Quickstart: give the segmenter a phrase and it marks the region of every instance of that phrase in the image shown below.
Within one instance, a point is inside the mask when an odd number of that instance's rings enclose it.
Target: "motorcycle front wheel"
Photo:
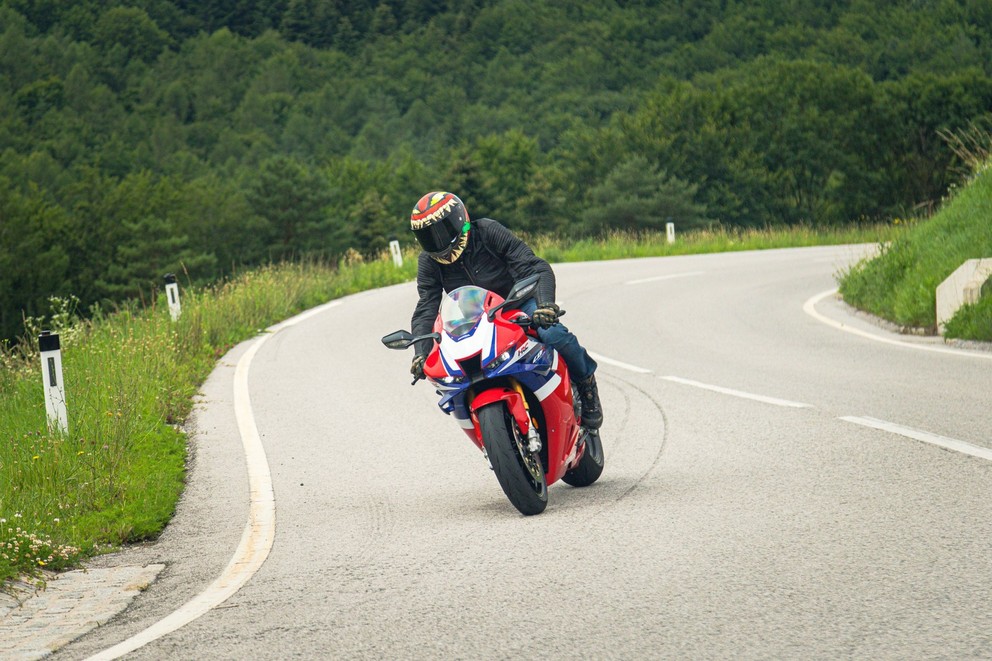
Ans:
[[[484,407],[477,412],[484,446],[498,481],[508,499],[524,515],[534,515],[543,512],[547,505],[548,491],[543,469],[538,453],[528,452],[526,440],[519,431],[517,426],[502,401]]]

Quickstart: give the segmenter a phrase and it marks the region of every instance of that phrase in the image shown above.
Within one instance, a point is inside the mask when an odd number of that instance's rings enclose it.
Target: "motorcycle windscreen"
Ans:
[[[456,289],[449,293],[443,298],[440,308],[440,315],[445,332],[455,339],[470,335],[484,312],[484,305],[489,291],[473,286],[465,286]]]

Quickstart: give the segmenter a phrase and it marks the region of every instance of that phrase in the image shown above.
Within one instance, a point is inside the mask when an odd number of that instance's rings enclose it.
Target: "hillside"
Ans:
[[[403,220],[413,201],[427,189],[458,190],[475,216],[493,215],[517,230],[592,235],[611,229],[653,229],[670,219],[683,228],[705,225],[748,227],[783,224],[835,225],[916,213],[941,199],[954,179],[955,158],[936,131],[960,129],[992,109],[992,6],[984,2],[797,2],[691,0],[617,3],[528,1],[215,0],[5,1],[0,4],[0,320],[0,339],[20,333],[23,315],[46,314],[49,295],[78,296],[81,311],[148,294],[166,271],[181,273],[184,281],[207,282],[242,267],[303,255],[338,256],[349,248],[374,254],[392,234],[407,240]]]
[[[848,303],[899,324],[934,331],[936,326],[936,288],[967,259],[992,257],[992,170],[986,166],[967,185],[956,191],[932,219],[921,222],[887,246],[879,257],[861,264],[842,277],[840,291]],[[992,296],[984,296],[978,304],[961,308],[948,325],[945,336],[988,341],[992,341]]]

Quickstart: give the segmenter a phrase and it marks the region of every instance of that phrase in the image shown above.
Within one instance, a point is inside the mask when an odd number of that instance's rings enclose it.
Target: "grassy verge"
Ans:
[[[0,352],[0,580],[71,566],[86,556],[158,534],[171,517],[184,482],[185,438],[177,426],[189,414],[192,397],[215,363],[231,346],[302,310],[343,295],[412,279],[415,274],[414,254],[408,254],[403,269],[396,269],[389,260],[328,266],[316,264],[281,265],[248,273],[209,289],[183,291],[183,314],[177,323],[171,322],[163,299],[150,309],[131,307],[83,323],[64,309],[48,324],[61,334],[70,431],[64,436],[47,432],[37,351],[26,341],[17,352]],[[579,241],[539,237],[531,241],[538,253],[555,262],[848,243],[890,241],[899,229],[876,226],[820,232],[806,228],[739,232],[699,232],[684,234],[670,246],[663,235],[613,235],[600,240]],[[37,324],[28,337],[36,337]]]
[[[925,328],[932,332],[936,330],[935,295],[936,287],[968,258],[992,257],[992,171],[985,168],[969,184],[956,192],[931,219],[915,223],[910,229],[886,246],[877,258],[857,265],[841,276],[840,291],[846,301],[859,308],[902,325]],[[988,341],[992,340],[992,297],[986,295],[978,304],[963,307],[947,326],[945,336]]]
[[[675,243],[669,244],[664,233],[648,233],[638,234],[616,232],[602,238],[575,240],[559,237],[542,236],[533,238],[531,244],[535,251],[550,262],[588,261],[691,254],[813,246],[884,242],[890,241],[902,232],[901,226],[888,224],[869,225],[819,229],[801,226],[766,229],[736,229],[698,230],[677,235]]]

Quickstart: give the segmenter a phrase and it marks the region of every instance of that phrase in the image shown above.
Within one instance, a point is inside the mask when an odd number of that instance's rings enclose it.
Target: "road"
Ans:
[[[249,379],[252,411],[270,468],[275,502],[275,538],[270,554],[249,582],[218,608],[128,655],[132,659],[378,658],[992,658],[992,519],[992,436],[989,432],[992,353],[934,353],[932,340],[895,337],[853,316],[828,296],[815,306],[816,313],[896,342],[882,342],[838,329],[804,311],[804,303],[835,286],[834,274],[861,254],[860,247],[829,247],[560,265],[556,269],[565,321],[599,358],[606,470],[598,484],[584,490],[555,484],[546,513],[525,519],[507,502],[482,457],[438,409],[430,386],[409,386],[409,353],[384,350],[378,337],[408,325],[416,293],[412,283],[356,295],[270,337],[253,357]],[[128,552],[142,562],[164,562],[168,567],[127,613],[60,651],[56,659],[86,658],[153,624],[207,587],[231,559],[247,517],[245,470],[229,395],[234,368],[246,345],[226,357],[206,386],[197,414],[196,452],[189,489],[174,523],[158,543]],[[959,441],[976,454],[938,447],[940,441]]]

